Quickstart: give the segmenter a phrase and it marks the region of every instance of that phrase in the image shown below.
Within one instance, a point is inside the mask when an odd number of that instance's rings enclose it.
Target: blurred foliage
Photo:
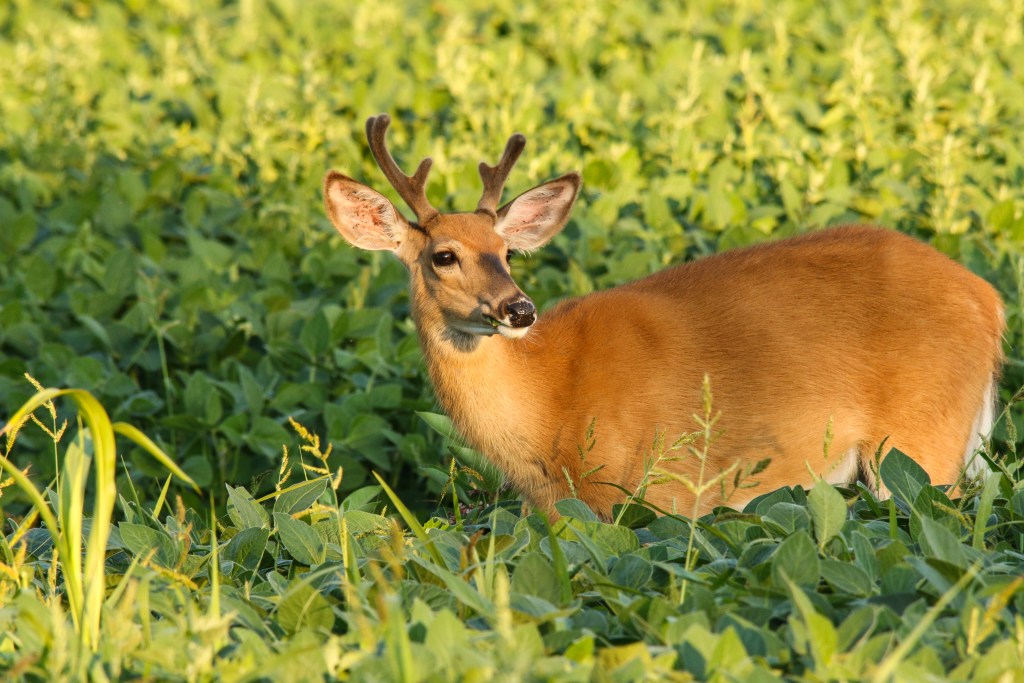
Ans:
[[[378,111],[393,114],[392,146],[406,166],[428,154],[436,160],[429,190],[437,206],[472,208],[479,192],[476,163],[496,158],[509,134],[523,131],[530,144],[508,186],[513,193],[567,170],[582,169],[586,189],[568,229],[547,248],[516,265],[521,286],[541,303],[621,283],[691,257],[838,222],[877,221],[929,240],[997,285],[1007,299],[1010,326],[1004,396],[1024,382],[1020,364],[1024,235],[1024,5],[1018,0],[875,1],[600,2],[312,2],[297,0],[67,2],[16,0],[0,4],[0,415],[10,415],[32,392],[26,370],[48,386],[77,386],[93,392],[117,420],[127,420],[158,441],[202,487],[223,491],[225,482],[263,492],[282,445],[296,442],[283,426],[290,415],[327,436],[348,491],[367,484],[376,469],[413,505],[435,502],[447,477],[448,443],[415,416],[434,407],[408,313],[405,272],[389,255],[360,253],[342,244],[323,215],[317,190],[325,169],[336,167],[392,195],[365,148],[363,122]],[[124,470],[144,497],[155,497],[157,467],[138,451]],[[39,448],[34,476],[53,476],[46,438],[26,432],[20,446]]]

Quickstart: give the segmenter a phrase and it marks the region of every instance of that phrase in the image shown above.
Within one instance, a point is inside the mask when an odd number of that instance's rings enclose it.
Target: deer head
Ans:
[[[432,161],[424,158],[411,177],[404,174],[386,148],[385,134],[391,119],[383,114],[367,120],[367,135],[372,153],[389,182],[415,214],[415,222],[407,220],[384,195],[342,174],[331,170],[324,179],[324,198],[327,214],[338,232],[352,245],[367,250],[391,250],[410,271],[413,297],[413,313],[422,332],[435,333],[462,344],[496,334],[509,338],[523,337],[536,319],[536,307],[511,278],[509,267],[511,252],[540,248],[564,227],[582,182],[579,173],[570,173],[533,188],[497,209],[506,179],[525,145],[525,137],[516,133],[509,140],[498,164],[492,167],[482,162],[479,168],[485,189],[474,212],[444,214],[430,204],[425,188]]]

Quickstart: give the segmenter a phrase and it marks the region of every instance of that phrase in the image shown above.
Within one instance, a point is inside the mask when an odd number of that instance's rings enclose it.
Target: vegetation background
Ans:
[[[298,0],[14,1],[0,5],[0,413],[10,417],[36,393],[25,372],[46,386],[86,389],[111,418],[141,429],[198,487],[165,482],[166,468],[139,439],[121,442],[104,494],[59,483],[58,474],[91,453],[97,473],[103,414],[59,441],[30,423],[4,446],[44,493],[36,502],[23,485],[5,487],[0,608],[0,664],[36,680],[89,675],[184,679],[341,676],[394,678],[690,676],[703,680],[936,676],[985,679],[1024,661],[1020,584],[1024,498],[1015,456],[1022,415],[1011,405],[993,437],[1004,468],[955,504],[909,469],[889,474],[911,482],[891,505],[844,491],[849,508],[834,525],[835,497],[811,505],[799,490],[751,505],[746,516],[653,522],[638,510],[607,526],[573,506],[555,531],[512,507],[491,507],[497,482],[451,464],[481,466],[452,440],[436,411],[408,314],[405,272],[391,257],[344,247],[323,214],[318,192],[324,170],[335,167],[390,194],[366,149],[362,124],[372,113],[392,113],[391,148],[406,165],[428,154],[436,160],[429,189],[434,204],[452,209],[473,207],[480,190],[475,164],[496,158],[512,131],[527,134],[528,148],[508,184],[510,194],[571,169],[583,170],[584,192],[570,225],[551,245],[514,265],[516,278],[539,304],[625,282],[682,260],[841,222],[878,222],[931,242],[999,287],[1009,311],[1003,403],[1023,385],[1024,181],[1024,6],[1022,0],[697,2],[302,2]],[[122,498],[92,570],[114,592],[76,602],[68,534],[83,508],[115,487]],[[404,539],[381,512],[405,501],[417,540]],[[31,527],[42,503],[62,513],[52,534]],[[86,637],[91,618],[120,635],[113,641]],[[220,547],[210,527],[211,493],[220,518]],[[71,409],[69,402],[52,419],[52,433]],[[835,578],[843,563],[864,573]],[[397,495],[386,496],[371,471]]]

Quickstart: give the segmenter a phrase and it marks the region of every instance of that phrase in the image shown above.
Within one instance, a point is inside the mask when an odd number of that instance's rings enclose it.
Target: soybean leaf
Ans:
[[[899,499],[908,505],[912,505],[923,487],[930,485],[930,480],[926,472],[912,459],[897,449],[892,448],[882,461],[879,470],[879,476],[887,488]]]
[[[380,486],[373,485],[363,487],[351,492],[341,503],[340,508],[343,513],[352,510],[361,510],[369,512],[376,506],[376,501],[382,490]]]
[[[292,584],[279,603],[276,612],[276,621],[287,631],[293,633],[304,629],[308,629],[329,632],[334,625],[334,613],[327,599],[316,590],[306,581],[297,581]]]
[[[122,543],[136,556],[144,556],[154,549],[156,550],[153,559],[160,565],[166,568],[174,568],[179,555],[179,547],[170,536],[162,530],[157,530],[147,526],[122,521],[118,526]]]
[[[836,593],[847,593],[861,597],[866,597],[872,594],[873,588],[873,582],[865,571],[855,564],[836,560],[823,560],[820,565],[822,578],[833,588]]]
[[[222,557],[227,560],[234,562],[240,569],[250,572],[255,571],[259,566],[268,542],[270,531],[266,528],[248,528],[240,531],[229,541],[223,552]]]
[[[826,544],[840,532],[846,519],[847,509],[845,499],[832,485],[825,481],[818,481],[808,495],[808,506],[819,548],[823,549]]]
[[[311,526],[300,520],[296,520],[289,515],[275,512],[273,517],[280,536],[281,541],[290,555],[297,561],[309,566],[317,565],[323,562],[326,556],[326,546],[320,536]]]
[[[838,633],[829,619],[817,612],[807,595],[800,588],[799,583],[783,575],[782,580],[789,591],[796,609],[794,614],[790,616],[789,622],[796,639],[806,644],[807,648],[819,670],[827,670],[837,650],[838,640]]]
[[[604,550],[608,555],[615,556],[638,550],[640,546],[636,533],[631,529],[625,527],[593,522],[595,523],[587,523],[587,532],[596,545]]]
[[[311,358],[316,358],[326,351],[330,342],[330,331],[329,326],[323,311],[317,311],[305,324],[300,334],[300,342]]]
[[[588,505],[579,499],[569,498],[558,501],[555,505],[556,509],[561,515],[584,521],[591,521],[595,522],[599,520],[598,516],[594,513]]]
[[[773,523],[781,530],[782,534],[787,536],[799,530],[808,528],[810,524],[810,517],[804,506],[788,502],[777,502],[763,515],[765,519]]]
[[[269,527],[269,515],[265,509],[256,502],[246,489],[240,487],[236,488],[226,484],[228,492],[227,512],[232,522],[238,529]]]
[[[945,493],[932,486],[926,486],[921,488],[913,503],[909,526],[911,537],[915,540],[919,540],[922,526],[921,522],[923,518],[928,518],[949,530],[951,533],[958,534],[961,529],[961,525],[952,502]]]
[[[927,517],[921,517],[922,532],[918,540],[926,557],[932,557],[953,564],[962,569],[966,569],[968,565],[968,559],[960,539],[939,523]]]
[[[316,479],[305,481],[287,488],[278,495],[274,505],[274,511],[289,515],[306,510],[320,497],[327,488],[328,479],[325,475]]]
[[[638,591],[646,587],[653,574],[653,566],[645,559],[634,554],[628,554],[617,558],[608,577],[615,585]]]
[[[557,605],[563,602],[557,574],[551,562],[543,553],[535,551],[524,554],[516,565],[511,580],[511,590],[515,593],[540,598],[553,605]]]
[[[633,503],[624,505],[613,505],[612,517],[620,525],[633,529],[637,529],[645,527],[655,520],[657,516],[655,512],[646,506]]]
[[[773,582],[778,586],[785,586],[785,577],[800,585],[813,586],[817,584],[820,577],[820,563],[815,545],[806,531],[799,530],[780,543],[772,559],[771,572]]]

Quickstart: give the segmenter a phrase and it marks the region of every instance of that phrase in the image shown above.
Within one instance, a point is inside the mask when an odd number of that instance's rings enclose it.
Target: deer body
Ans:
[[[846,484],[860,474],[872,482],[872,462],[882,440],[914,457],[937,483],[953,483],[991,425],[994,384],[1001,358],[1002,304],[992,287],[934,249],[898,233],[870,227],[841,228],[721,254],[671,268],[630,284],[562,302],[537,319],[528,300],[511,279],[504,255],[508,248],[536,248],[563,226],[579,187],[578,175],[565,176],[529,191],[498,211],[488,205],[471,214],[437,214],[421,204],[421,225],[406,223],[386,198],[334,172],[325,180],[325,201],[333,223],[350,242],[393,250],[410,271],[413,313],[436,396],[468,442],[492,460],[531,503],[547,510],[572,490],[602,516],[646,482],[645,498],[664,510],[696,515],[724,502],[734,505],[783,485],[813,485],[817,477]],[[698,429],[704,375],[709,376],[716,419],[704,462],[682,450],[656,466],[695,484],[770,458],[753,488],[734,490],[732,475],[698,497],[678,479],[660,483],[652,468],[664,445]],[[492,178],[507,173],[517,154],[512,141]],[[383,130],[371,119],[367,133],[383,150]],[[482,169],[488,196],[495,206],[500,193]]]

